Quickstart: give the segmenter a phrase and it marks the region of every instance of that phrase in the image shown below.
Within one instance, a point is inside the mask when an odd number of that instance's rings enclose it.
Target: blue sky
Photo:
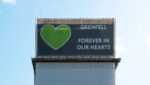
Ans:
[[[36,18],[116,18],[116,57],[122,58],[122,60],[118,67],[116,71],[116,85],[150,85],[149,79],[150,77],[150,31],[149,27],[150,13],[150,9],[149,0],[0,0],[0,32],[1,30],[0,36],[1,42],[0,40],[1,47],[0,51],[1,55],[0,60],[0,85],[33,85],[34,80],[33,70],[31,60],[32,57],[35,57],[35,30]]]

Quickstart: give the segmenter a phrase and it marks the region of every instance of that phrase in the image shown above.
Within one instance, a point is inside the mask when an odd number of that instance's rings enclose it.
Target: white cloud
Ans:
[[[149,48],[150,48],[150,33],[146,35],[146,42]]]
[[[16,0],[1,0],[5,3],[15,5],[16,4]]]
[[[116,40],[116,53],[119,54],[125,52],[126,49],[124,45],[123,46],[123,41],[124,41],[121,37],[117,37]]]

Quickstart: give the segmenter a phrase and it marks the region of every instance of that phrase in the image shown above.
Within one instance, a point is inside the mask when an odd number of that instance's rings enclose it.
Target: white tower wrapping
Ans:
[[[64,61],[56,60],[44,59],[38,58],[40,59],[35,58],[37,59],[33,59],[33,62],[35,74],[35,82],[34,80],[35,85],[115,85],[115,71],[117,63],[121,60],[119,59],[95,60],[80,61],[76,60],[62,60]]]

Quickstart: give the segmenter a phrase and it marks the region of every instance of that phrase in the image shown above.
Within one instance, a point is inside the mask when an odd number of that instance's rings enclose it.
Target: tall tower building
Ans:
[[[36,32],[36,57],[32,59],[33,66],[34,70],[34,85],[115,85],[115,71],[117,66],[120,61],[120,58],[115,58],[115,45],[114,47],[115,41],[115,31],[115,23],[114,19],[37,19]]]

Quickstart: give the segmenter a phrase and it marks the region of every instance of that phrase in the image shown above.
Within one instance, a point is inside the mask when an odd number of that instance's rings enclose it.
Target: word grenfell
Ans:
[[[106,25],[81,25],[80,29],[85,30],[83,29],[90,30],[107,30]]]

